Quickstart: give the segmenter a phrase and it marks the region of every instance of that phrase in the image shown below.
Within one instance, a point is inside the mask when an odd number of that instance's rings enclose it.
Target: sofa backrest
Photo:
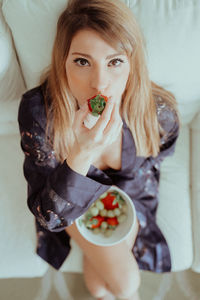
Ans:
[[[0,135],[18,131],[17,125],[17,114],[19,102],[21,95],[25,90],[25,86],[20,68],[17,59],[11,34],[9,28],[6,23],[0,8]]]

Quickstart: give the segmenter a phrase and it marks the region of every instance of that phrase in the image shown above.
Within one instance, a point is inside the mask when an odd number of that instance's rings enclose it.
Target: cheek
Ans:
[[[123,70],[117,74],[117,75],[114,79],[113,81],[115,85],[116,88],[121,95],[124,92],[129,75],[129,68],[124,70]]]
[[[75,85],[79,80],[79,76],[78,78],[76,71],[75,73],[74,68],[70,67],[68,67],[66,72],[68,81],[70,87]]]
[[[73,67],[69,67],[66,71],[69,87],[71,89],[72,93],[76,92],[77,94],[78,90],[81,90],[84,85],[85,87],[85,82],[86,78],[87,77],[83,76],[82,72],[81,72],[77,70]]]
[[[75,68],[73,67],[66,69],[66,73],[68,82],[69,88],[72,94],[78,102],[79,106],[81,106],[85,101],[88,95],[86,92],[87,83],[86,82],[86,76],[82,76],[84,75],[79,71],[73,69]]]

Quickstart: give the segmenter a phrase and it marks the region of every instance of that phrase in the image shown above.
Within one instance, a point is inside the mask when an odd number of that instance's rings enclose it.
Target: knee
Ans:
[[[119,275],[117,279],[112,285],[110,288],[110,291],[117,297],[121,299],[124,299],[131,298],[131,296],[135,294],[139,288],[141,281],[140,274],[138,270],[135,270],[127,274],[123,274]]]
[[[108,292],[105,288],[104,286],[97,285],[93,285],[89,287],[88,288],[88,289],[91,295],[95,298],[101,298],[105,297]]]

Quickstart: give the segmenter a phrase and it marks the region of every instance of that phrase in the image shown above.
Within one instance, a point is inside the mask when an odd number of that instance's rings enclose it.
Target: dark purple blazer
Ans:
[[[45,134],[46,118],[42,86],[38,86],[23,94],[19,109],[18,118],[21,139],[21,147],[25,154],[24,167],[24,174],[28,184],[28,207],[35,216],[37,235],[37,253],[54,268],[59,269],[70,252],[70,238],[64,229],[73,223],[75,219],[85,213],[96,199],[114,184],[126,192],[131,198],[135,206],[140,226],[137,238],[132,251],[138,263],[140,269],[158,272],[171,271],[171,262],[169,249],[166,241],[156,222],[156,213],[158,202],[158,194],[160,171],[160,162],[167,156],[173,153],[179,129],[177,114],[159,97],[155,98],[157,109],[157,117],[165,133],[161,140],[160,153],[156,158],[150,157],[146,158],[137,156],[133,135],[123,119],[122,166],[120,170],[109,169],[102,171],[91,164],[86,177],[72,170],[65,161],[61,163],[57,161],[53,150],[49,142],[45,140]]]

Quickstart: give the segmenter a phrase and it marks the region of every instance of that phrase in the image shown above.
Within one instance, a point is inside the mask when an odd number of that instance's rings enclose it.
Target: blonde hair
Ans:
[[[159,126],[156,110],[155,96],[159,94],[171,107],[176,108],[175,99],[173,95],[154,83],[150,81],[145,58],[144,40],[139,27],[130,9],[122,2],[118,0],[69,0],[67,7],[58,19],[57,30],[52,53],[52,61],[49,69],[41,78],[41,84],[46,80],[45,97],[45,101],[47,113],[47,133],[51,132],[53,146],[55,153],[59,160],[64,161],[70,150],[70,146],[73,142],[73,138],[72,124],[75,112],[78,106],[76,100],[70,92],[66,74],[65,65],[72,39],[76,33],[80,30],[88,28],[93,29],[101,35],[103,39],[116,49],[120,48],[128,55],[130,62],[130,73],[122,99],[121,109],[123,118],[131,131],[135,142],[137,155],[146,157],[151,156],[156,156],[159,152],[161,128]],[[50,98],[50,103],[46,100]]]

